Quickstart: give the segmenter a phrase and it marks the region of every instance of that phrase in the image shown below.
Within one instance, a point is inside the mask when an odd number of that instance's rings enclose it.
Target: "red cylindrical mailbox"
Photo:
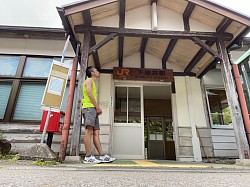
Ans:
[[[63,125],[63,118],[65,114],[63,111],[57,112],[53,112],[52,110],[48,125],[47,132],[56,132],[60,133]],[[43,132],[44,127],[46,120],[48,112],[49,111],[43,111],[42,119],[41,121],[40,128],[40,132]]]

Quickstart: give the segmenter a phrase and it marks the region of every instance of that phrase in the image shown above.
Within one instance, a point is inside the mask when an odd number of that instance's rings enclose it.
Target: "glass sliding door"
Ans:
[[[113,155],[118,158],[123,159],[121,158],[132,159],[144,159],[144,126],[143,106],[143,100],[142,87],[138,86],[131,87],[129,86],[123,86],[116,85],[115,88],[114,124],[113,127]]]

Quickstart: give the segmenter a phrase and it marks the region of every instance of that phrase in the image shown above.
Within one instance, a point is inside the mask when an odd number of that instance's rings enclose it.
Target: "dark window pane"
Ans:
[[[114,122],[117,123],[127,123],[127,87],[116,87],[115,90],[116,95],[115,100],[115,109]]]
[[[140,95],[140,88],[136,87],[129,87],[128,90],[128,119],[128,123],[141,123],[141,112]]]
[[[227,99],[225,90],[209,89],[207,91],[209,105],[210,109],[210,113],[213,126],[214,125],[228,125],[232,123],[230,112],[230,110]]]

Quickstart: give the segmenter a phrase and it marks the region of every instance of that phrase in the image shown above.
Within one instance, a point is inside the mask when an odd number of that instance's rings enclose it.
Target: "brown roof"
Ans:
[[[74,39],[83,43],[85,32],[91,31],[91,46],[94,46],[89,57],[89,65],[93,65],[102,70],[104,65],[118,60],[117,66],[122,67],[124,58],[140,53],[142,56],[146,53],[151,55],[161,60],[163,69],[168,68],[168,64],[171,63],[179,67],[187,75],[193,75],[201,77],[218,57],[216,46],[216,42],[218,38],[223,38],[227,47],[231,45],[239,37],[249,31],[250,21],[249,17],[238,13],[226,8],[206,0],[113,0],[91,0],[83,1],[62,7],[63,9],[58,8],[59,13],[63,22],[66,31],[73,36]],[[126,19],[134,19],[128,16],[129,11],[135,10],[145,6],[149,6],[153,2],[157,2],[157,6],[175,13],[183,17],[183,31],[171,30],[163,30],[153,31],[149,29],[135,29],[125,27]],[[117,27],[99,26],[93,26],[92,23],[103,21],[113,16],[118,16],[118,23]],[[214,32],[199,32],[190,30],[189,20],[194,21],[214,30]],[[141,59],[141,67],[144,67],[144,63]]]

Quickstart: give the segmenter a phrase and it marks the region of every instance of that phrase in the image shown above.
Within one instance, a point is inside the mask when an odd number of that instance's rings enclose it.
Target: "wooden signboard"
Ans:
[[[126,68],[114,67],[113,70],[113,78],[117,80],[132,80],[151,81],[172,82],[174,81],[173,76],[173,70],[169,69],[154,69],[136,68]]]
[[[54,61],[52,64],[50,73],[48,79],[45,89],[43,98],[41,103],[42,109],[52,108],[60,110],[67,82],[69,69],[60,65],[57,64],[59,63]]]

